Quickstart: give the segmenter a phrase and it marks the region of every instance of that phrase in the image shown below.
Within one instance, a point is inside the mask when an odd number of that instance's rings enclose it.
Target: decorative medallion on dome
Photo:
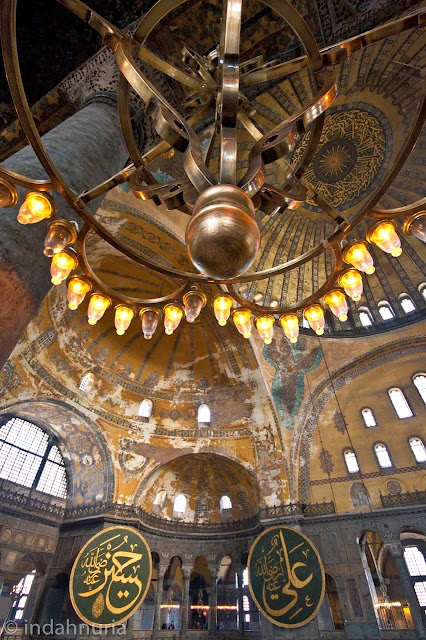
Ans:
[[[325,120],[318,150],[304,177],[333,207],[346,209],[364,200],[377,184],[388,164],[392,149],[392,142],[389,135],[391,128],[384,114],[370,104],[354,103],[347,105],[330,108]],[[292,164],[295,166],[303,155],[310,139],[309,131],[293,154]],[[308,200],[307,208],[313,207]]]

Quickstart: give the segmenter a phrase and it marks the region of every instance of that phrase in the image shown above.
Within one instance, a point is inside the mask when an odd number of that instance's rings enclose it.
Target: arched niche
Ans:
[[[32,422],[47,432],[56,436],[66,465],[68,478],[68,507],[104,503],[113,500],[114,477],[112,461],[105,441],[97,425],[74,408],[61,401],[50,399],[43,400],[25,401],[11,405],[0,411],[0,421],[5,422],[11,417],[18,417]]]
[[[211,585],[211,576],[206,557],[202,555],[195,558],[190,576],[189,597],[188,628],[191,629],[207,630],[209,618],[210,613],[208,608],[209,604],[209,592]]]

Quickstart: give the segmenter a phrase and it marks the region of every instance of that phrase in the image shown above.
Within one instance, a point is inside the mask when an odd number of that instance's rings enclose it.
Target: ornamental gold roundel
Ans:
[[[324,597],[325,579],[322,563],[317,551],[308,538],[295,529],[284,526],[275,526],[261,533],[252,546],[248,560],[249,588],[256,605],[266,618],[279,627],[293,628],[305,625],[316,615]]]
[[[150,585],[152,568],[151,553],[146,541],[135,529],[123,525],[104,529],[92,537],[83,547],[73,565],[70,580],[70,596],[75,611],[82,620],[91,626],[106,628],[115,626],[127,620],[138,608],[144,599]]]

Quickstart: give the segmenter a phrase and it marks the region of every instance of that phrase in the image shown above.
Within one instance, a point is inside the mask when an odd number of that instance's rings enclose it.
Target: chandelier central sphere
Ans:
[[[194,211],[186,231],[186,244],[189,256],[194,265],[203,273],[213,279],[230,279],[242,274],[250,267],[254,260],[260,244],[260,234],[258,226],[255,220],[255,209],[252,201],[245,192],[235,186],[226,184],[212,185],[201,193],[194,205]]]

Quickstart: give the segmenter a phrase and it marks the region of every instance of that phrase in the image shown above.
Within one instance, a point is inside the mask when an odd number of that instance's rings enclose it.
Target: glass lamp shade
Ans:
[[[45,219],[51,218],[55,214],[56,208],[54,200],[52,196],[44,192],[38,192],[28,191],[24,201],[19,210],[17,218],[18,222],[25,225],[37,223]]]
[[[392,221],[379,221],[370,228],[366,236],[368,241],[369,242],[379,247],[380,249],[394,257],[400,256],[402,252],[401,241],[396,231],[396,224]]]
[[[235,325],[238,331],[242,334],[244,338],[250,338],[251,334],[251,322],[252,314],[250,310],[242,308],[236,308],[232,313],[232,318]]]
[[[131,322],[134,317],[135,313],[134,309],[122,304],[115,307],[115,316],[114,321],[117,335],[123,335],[130,325]]]
[[[298,315],[294,313],[281,315],[279,319],[280,324],[283,329],[284,333],[291,343],[296,343],[298,339],[299,333],[299,319]]]
[[[85,278],[81,276],[74,276],[68,281],[67,292],[67,300],[69,309],[74,310],[82,303],[86,295],[92,288],[91,283]]]
[[[356,302],[360,300],[363,292],[363,284],[362,277],[361,273],[354,268],[350,267],[341,272],[338,278],[338,284],[343,288],[345,292],[352,300]]]
[[[225,326],[230,315],[233,304],[233,300],[231,296],[227,294],[220,294],[214,297],[213,302],[214,313],[217,320],[220,326]]]
[[[74,251],[70,249],[64,249],[53,256],[51,263],[50,274],[51,272],[51,282],[55,285],[59,285],[63,281],[67,279],[73,269],[74,270],[78,265],[78,258]]]
[[[316,304],[308,307],[304,309],[303,314],[310,326],[315,332],[318,336],[323,335],[324,331],[325,324],[324,311],[320,304]]]
[[[404,232],[409,235],[413,235],[424,243],[426,243],[426,212],[420,212],[409,217],[404,221],[403,228]]]
[[[206,303],[206,296],[202,293],[198,291],[188,291],[183,297],[184,309],[187,322],[193,323],[199,315],[202,309]]]
[[[365,241],[355,241],[345,246],[343,252],[343,260],[348,264],[350,264],[360,271],[370,274],[374,273],[375,269],[372,256],[369,252]]]
[[[326,294],[323,299],[324,302],[329,308],[334,315],[339,318],[339,320],[343,322],[348,319],[348,305],[344,294],[341,290],[337,289],[333,289]]]
[[[273,335],[275,320],[274,316],[265,314],[266,315],[260,315],[255,318],[255,325],[261,338],[262,338],[265,344],[271,344]]]
[[[48,226],[48,231],[44,243],[44,249],[43,253],[48,257],[52,257],[57,253],[63,250],[66,246],[75,242],[77,238],[77,231],[78,229],[76,224],[63,219],[59,219],[51,222]]]
[[[105,312],[111,305],[111,300],[107,297],[101,294],[95,293],[91,293],[87,314],[88,314],[88,323],[91,325],[95,325],[103,316]]]
[[[164,323],[165,333],[171,336],[178,326],[183,316],[183,310],[181,306],[174,303],[170,303],[164,307]]]
[[[141,319],[142,325],[142,331],[145,339],[151,339],[158,325],[161,313],[158,309],[152,308],[147,307],[140,310],[139,315]]]

